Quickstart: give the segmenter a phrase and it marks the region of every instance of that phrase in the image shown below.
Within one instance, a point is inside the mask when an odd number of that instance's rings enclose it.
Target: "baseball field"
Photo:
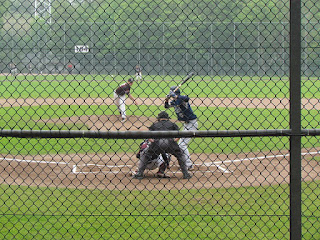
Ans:
[[[24,237],[27,232],[30,240],[38,237],[32,234],[44,234],[38,238],[82,238],[86,234],[92,238],[105,239],[121,237],[146,239],[151,237],[146,232],[154,232],[155,238],[169,239],[224,239],[243,238],[288,239],[289,230],[289,137],[265,137],[231,138],[194,138],[189,145],[196,166],[191,180],[182,180],[178,165],[174,158],[168,173],[171,179],[156,179],[152,171],[146,172],[146,178],[142,180],[132,179],[131,174],[135,170],[137,162],[135,155],[142,139],[86,139],[0,138],[0,159],[1,185],[0,189],[2,236]],[[144,131],[155,121],[158,112],[164,110],[163,102],[171,85],[178,85],[183,76],[146,76],[143,81],[134,83],[131,93],[137,99],[138,105],[131,104],[131,100],[127,99],[128,121],[120,123],[116,107],[113,102],[113,90],[130,76],[74,75],[19,75],[15,77],[2,75],[0,79],[0,124],[2,129],[135,131]],[[198,115],[199,130],[289,129],[289,79],[239,78],[225,79],[196,76],[180,89],[190,97],[193,110]],[[303,155],[302,167],[303,193],[307,200],[303,202],[303,216],[320,216],[320,203],[316,200],[320,193],[319,139],[306,137],[302,139]],[[318,128],[320,104],[319,81],[315,79],[304,79],[302,85],[302,128]],[[306,224],[314,224],[303,236],[317,237],[320,226],[318,219],[309,217]],[[181,126],[172,110],[168,110],[171,119]],[[256,235],[255,228],[259,228],[261,236]],[[266,226],[260,230],[259,224]]]

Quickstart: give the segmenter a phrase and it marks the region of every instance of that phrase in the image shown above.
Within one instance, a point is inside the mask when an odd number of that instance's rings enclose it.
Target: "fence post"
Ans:
[[[292,134],[290,138],[290,239],[298,240],[302,238],[301,225],[301,0],[290,0],[290,127],[292,131]]]

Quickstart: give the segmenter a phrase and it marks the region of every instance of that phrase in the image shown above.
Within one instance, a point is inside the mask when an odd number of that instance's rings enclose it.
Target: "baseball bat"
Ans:
[[[177,91],[181,86],[191,78],[194,74],[194,72],[192,72],[188,74],[183,80],[175,89],[173,92]]]

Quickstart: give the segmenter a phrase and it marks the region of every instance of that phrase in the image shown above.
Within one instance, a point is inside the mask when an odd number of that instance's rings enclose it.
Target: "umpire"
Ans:
[[[176,157],[178,161],[183,174],[183,178],[186,179],[192,178],[188,171],[186,164],[186,160],[182,151],[176,141],[179,139],[167,138],[162,138],[158,139],[148,139],[152,142],[149,147],[146,151],[141,154],[137,173],[133,177],[137,179],[142,179],[144,171],[148,163],[152,160],[153,156],[157,156],[160,154],[170,153]],[[164,110],[158,114],[158,121],[152,124],[149,128],[150,131],[162,131],[179,130],[179,127],[174,123],[169,120],[169,116]]]

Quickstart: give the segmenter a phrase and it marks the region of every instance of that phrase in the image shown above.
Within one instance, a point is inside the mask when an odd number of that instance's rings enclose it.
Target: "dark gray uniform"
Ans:
[[[160,154],[170,153],[176,157],[178,161],[183,174],[183,178],[188,179],[192,177],[188,172],[186,164],[186,160],[183,153],[178,144],[174,139],[170,138],[161,138],[159,139],[154,139],[154,142],[151,143],[148,149],[141,154],[137,173],[134,177],[139,179],[143,178],[143,173],[146,168],[147,164],[152,160],[154,156],[158,156]],[[161,119],[157,122],[152,124],[149,128],[150,131],[162,131],[175,130],[179,130],[179,127],[174,123],[169,120],[165,119]]]

